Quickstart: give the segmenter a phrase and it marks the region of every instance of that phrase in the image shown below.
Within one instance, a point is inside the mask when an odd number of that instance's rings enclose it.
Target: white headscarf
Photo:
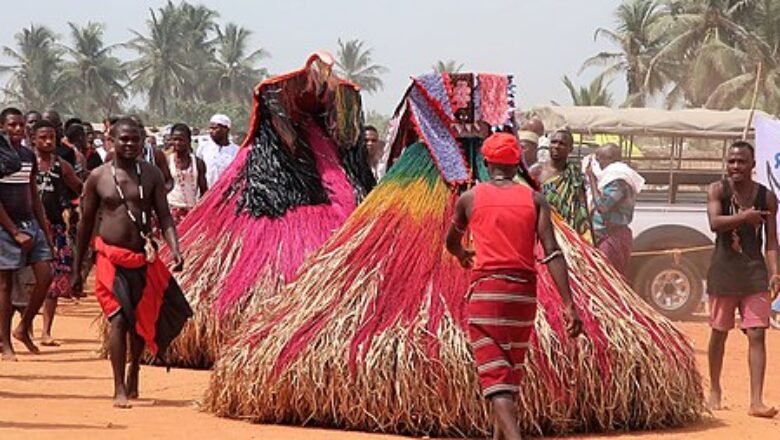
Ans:
[[[639,194],[643,188],[645,180],[642,176],[629,166],[623,162],[618,161],[612,163],[602,170],[599,163],[596,159],[594,154],[590,154],[582,159],[582,169],[586,170],[589,163],[591,163],[593,172],[598,180],[598,186],[599,190],[603,190],[608,184],[618,180],[623,180],[630,185],[636,194]]]

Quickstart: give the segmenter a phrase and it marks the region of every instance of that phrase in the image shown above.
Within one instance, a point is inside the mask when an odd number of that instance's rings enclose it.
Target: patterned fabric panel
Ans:
[[[459,144],[451,132],[448,123],[442,119],[433,106],[420,89],[421,86],[411,87],[409,95],[410,107],[416,122],[420,135],[427,146],[445,181],[450,184],[457,184],[465,182],[469,179],[470,175],[461,153]]]

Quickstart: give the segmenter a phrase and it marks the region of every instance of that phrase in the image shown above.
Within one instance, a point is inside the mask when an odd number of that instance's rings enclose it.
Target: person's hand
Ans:
[[[73,270],[71,274],[70,284],[71,290],[72,295],[79,298],[84,296],[83,291],[83,280],[82,275],[80,270]]]
[[[175,272],[180,272],[183,270],[184,266],[184,259],[180,252],[177,251],[172,253],[172,262],[173,266],[172,271]]]
[[[762,224],[766,221],[766,216],[769,215],[769,211],[760,211],[755,209],[751,207],[748,209],[741,212],[744,222],[752,226],[758,226]]]
[[[573,303],[569,303],[567,307],[568,322],[567,327],[567,332],[571,338],[575,338],[582,333],[582,322],[579,316]]]
[[[471,269],[473,265],[473,259],[476,254],[474,250],[468,249],[464,249],[457,257],[460,264],[463,268],[467,269]]]
[[[18,231],[13,236],[14,239],[24,252],[28,252],[32,249],[33,245],[32,235],[24,232]]]
[[[592,183],[593,182],[597,182],[598,180],[593,169],[593,162],[595,159],[592,155],[588,157],[585,171],[586,175]]]
[[[769,287],[771,301],[774,301],[780,293],[780,275],[773,275],[770,280]]]

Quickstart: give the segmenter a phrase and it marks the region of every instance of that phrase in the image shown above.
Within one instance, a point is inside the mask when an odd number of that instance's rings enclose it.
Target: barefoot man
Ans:
[[[549,206],[544,197],[526,185],[515,183],[521,154],[517,139],[510,133],[497,133],[486,139],[482,148],[490,179],[463,194],[456,203],[455,214],[447,236],[447,248],[465,268],[473,268],[467,308],[468,335],[476,363],[483,396],[491,401],[494,414],[495,439],[518,440],[520,436],[516,415],[515,395],[519,390],[521,371],[533,329],[536,310],[535,244],[540,241],[546,255],[542,262],[547,264],[570,318],[567,332],[574,338],[581,332],[581,324],[570,294],[566,263],[554,235]],[[472,233],[476,252],[463,247],[462,239],[467,229]]]
[[[769,325],[770,297],[777,294],[780,281],[777,264],[777,252],[776,217],[778,204],[775,195],[762,185],[751,180],[755,163],[753,146],[747,142],[739,141],[731,145],[727,157],[727,178],[712,184],[708,191],[708,213],[711,230],[717,233],[716,245],[708,275],[707,285],[710,299],[710,325],[712,329],[708,352],[711,387],[709,404],[712,409],[721,409],[721,386],[720,382],[725,344],[728,333],[735,325],[735,311],[739,310],[742,329],[749,341],[750,403],[749,415],[772,418],[779,412],[763,403],[763,391],[766,363],[765,330]]]
[[[72,274],[73,292],[82,291],[82,274],[83,260],[99,213],[101,219],[95,232],[94,247],[97,256],[96,269],[95,294],[110,324],[109,352],[114,378],[114,407],[129,408],[129,399],[138,398],[139,363],[145,344],[155,356],[161,357],[192,313],[179,287],[163,263],[156,255],[156,246],[150,234],[152,212],[157,216],[170,250],[175,270],[180,270],[184,262],[179,251],[177,235],[167,202],[162,174],[156,166],[138,159],[142,146],[142,130],[133,119],[120,119],[110,128],[109,141],[115,154],[111,160],[92,171],[85,184],[82,206],[83,213],[78,232],[78,243]],[[130,337],[130,362],[125,383],[125,364],[128,333]]]
[[[21,144],[26,135],[23,115],[17,108],[7,108],[0,113],[0,123],[6,137],[0,140],[0,334],[2,341],[2,360],[15,362],[16,358],[11,339],[11,323],[13,311],[11,296],[13,272],[30,265],[35,275],[36,283],[20,323],[12,336],[22,342],[31,353],[39,353],[39,348],[31,341],[30,332],[32,322],[44,301],[52,279],[52,273],[49,261],[52,259],[51,244],[43,208],[39,199],[36,182],[37,164],[35,153]]]

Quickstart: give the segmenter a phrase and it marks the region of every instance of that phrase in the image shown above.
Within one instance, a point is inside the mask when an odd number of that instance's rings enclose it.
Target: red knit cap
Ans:
[[[510,165],[518,165],[520,161],[521,149],[515,135],[508,133],[496,133],[485,139],[481,148],[482,155],[487,162],[495,164]]]

